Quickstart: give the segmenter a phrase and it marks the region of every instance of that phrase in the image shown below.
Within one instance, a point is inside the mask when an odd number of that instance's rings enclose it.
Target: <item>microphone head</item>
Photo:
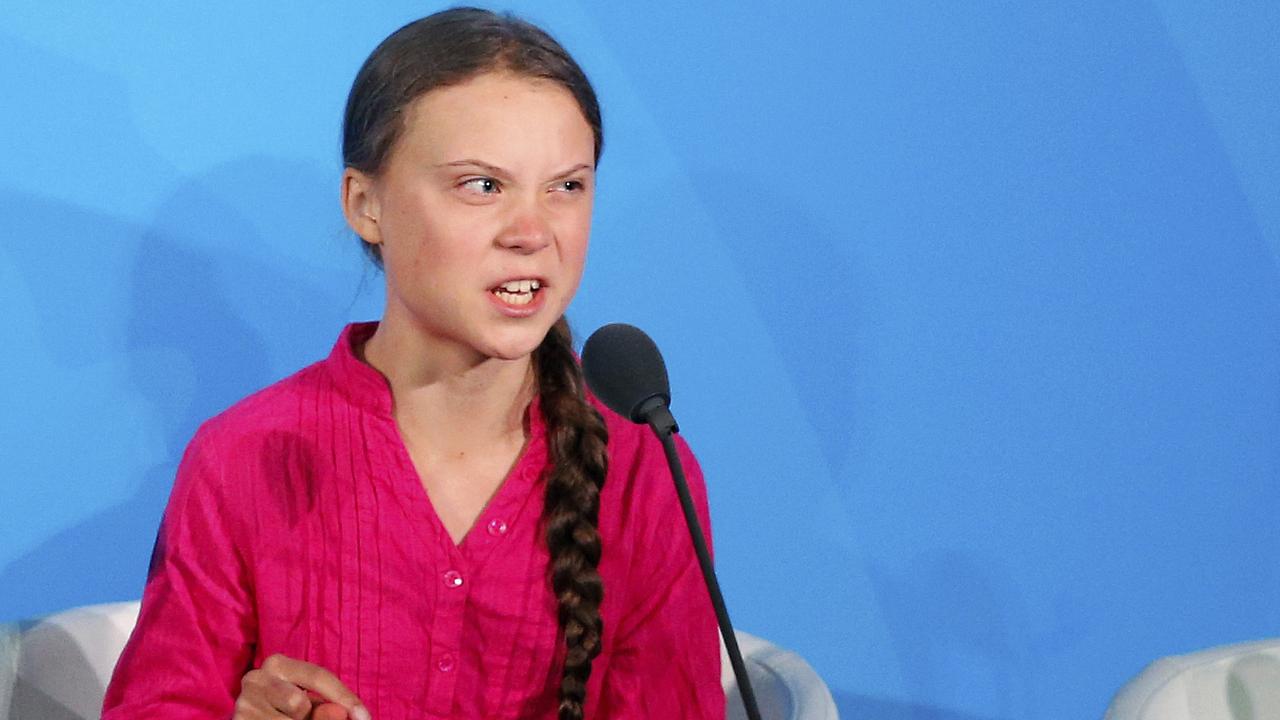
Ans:
[[[650,337],[641,330],[631,325],[616,323],[603,326],[591,335],[584,345],[582,353],[583,372],[588,386],[594,394],[611,409],[636,423],[647,423],[652,410],[657,407],[667,407],[670,402],[669,383],[664,361],[656,345]]]

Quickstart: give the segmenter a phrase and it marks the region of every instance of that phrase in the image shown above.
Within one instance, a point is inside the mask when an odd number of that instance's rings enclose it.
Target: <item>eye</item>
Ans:
[[[577,193],[585,190],[585,183],[577,179],[567,179],[556,183],[552,187],[553,191],[562,192]]]
[[[500,189],[500,185],[496,179],[489,177],[476,177],[462,181],[459,186],[467,191],[483,195],[496,194]]]

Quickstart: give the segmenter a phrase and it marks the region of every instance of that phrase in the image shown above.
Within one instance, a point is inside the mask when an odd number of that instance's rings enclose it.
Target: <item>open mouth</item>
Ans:
[[[540,281],[536,279],[520,279],[506,282],[494,288],[490,291],[502,302],[512,305],[526,305],[532,302],[535,296],[542,286]]]

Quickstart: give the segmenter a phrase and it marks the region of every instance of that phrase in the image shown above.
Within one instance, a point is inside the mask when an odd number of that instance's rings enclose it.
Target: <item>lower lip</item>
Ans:
[[[545,287],[533,293],[533,297],[529,303],[518,305],[508,303],[504,301],[494,292],[488,292],[489,298],[498,311],[504,316],[514,318],[525,318],[536,314],[544,304]]]

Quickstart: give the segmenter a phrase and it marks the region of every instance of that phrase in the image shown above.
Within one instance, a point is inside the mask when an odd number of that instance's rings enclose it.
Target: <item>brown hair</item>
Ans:
[[[486,72],[507,71],[520,75],[554,81],[572,93],[593,132],[595,161],[598,165],[603,147],[602,119],[596,95],[584,72],[560,45],[543,30],[512,15],[502,15],[476,8],[454,8],[411,22],[387,37],[371,54],[359,70],[348,97],[344,116],[342,149],[344,165],[372,175],[382,167],[404,128],[406,110],[413,100],[434,89],[458,84]],[[380,253],[377,245],[365,243],[366,251],[380,264]]]
[[[457,84],[486,72],[503,71],[556,82],[572,93],[594,134],[596,163],[602,150],[602,121],[595,93],[581,68],[555,40],[536,26],[514,17],[474,8],[453,8],[413,22],[394,32],[375,49],[358,73],[347,101],[343,129],[343,164],[373,176],[383,167],[404,127],[406,109],[415,99],[436,88]],[[599,611],[604,588],[598,569],[601,547],[598,525],[599,496],[607,471],[607,431],[602,417],[585,398],[583,375],[572,350],[572,340],[567,320],[561,316],[535,351],[533,359],[545,422],[551,467],[545,478],[545,503],[542,520],[550,560],[548,577],[558,604],[558,620],[567,650],[559,693],[559,720],[581,720],[592,661],[601,650],[603,626]],[[378,246],[363,244],[376,264],[382,264]]]

